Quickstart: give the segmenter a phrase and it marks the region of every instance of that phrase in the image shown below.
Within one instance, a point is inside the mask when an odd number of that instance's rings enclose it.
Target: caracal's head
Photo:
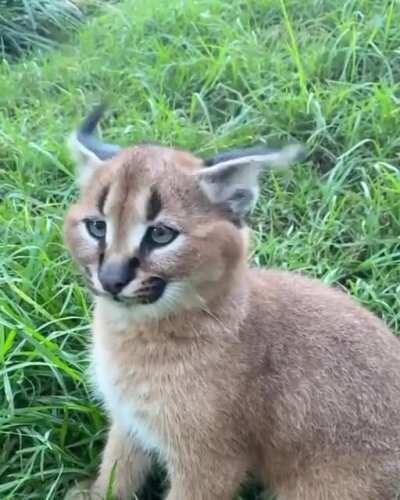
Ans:
[[[145,144],[123,149],[113,145],[101,143],[93,134],[102,112],[98,108],[81,126],[71,142],[78,165],[79,200],[68,210],[65,221],[65,239],[71,253],[93,293],[131,312],[158,319],[186,308],[205,307],[221,293],[225,293],[246,260],[246,237],[243,220],[256,199],[258,192],[257,179],[263,167],[285,166],[297,159],[302,148],[290,146],[281,150],[269,150],[263,147],[222,154],[205,161],[184,151]]]

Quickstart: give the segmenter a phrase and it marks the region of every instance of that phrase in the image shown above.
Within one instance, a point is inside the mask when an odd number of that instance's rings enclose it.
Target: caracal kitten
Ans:
[[[69,209],[65,222],[65,240],[95,298],[91,348],[93,382],[101,396],[110,419],[110,429],[98,477],[86,492],[82,484],[69,492],[67,498],[103,499],[112,488],[114,499],[130,499],[140,490],[155,457],[167,466],[169,486],[167,500],[231,500],[249,473],[254,475],[272,487],[279,500],[394,500],[400,487],[400,343],[378,318],[356,303],[349,295],[297,274],[250,267],[247,258],[248,231],[243,220],[258,196],[258,177],[264,168],[285,166],[297,160],[301,149],[295,145],[278,150],[256,148],[222,154],[206,161],[181,150],[145,144],[123,149],[101,142],[93,134],[102,112],[98,108],[82,125],[72,141],[79,166],[80,199]]]

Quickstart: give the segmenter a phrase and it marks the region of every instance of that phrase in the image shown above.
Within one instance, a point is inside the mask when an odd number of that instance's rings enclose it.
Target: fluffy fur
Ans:
[[[110,159],[91,158],[82,168],[94,168],[81,175],[82,191],[78,202],[70,208],[65,221],[66,243],[96,296],[91,350],[93,379],[112,421],[98,477],[86,497],[82,486],[69,492],[68,498],[104,498],[115,467],[114,496],[120,500],[131,498],[143,484],[154,457],[166,463],[170,485],[167,500],[230,500],[250,472],[272,486],[279,500],[394,500],[400,487],[400,344],[383,323],[342,292],[296,274],[250,268],[247,262],[247,235],[242,216],[254,200],[257,174],[243,175],[245,168],[254,168],[255,160],[244,161],[242,173],[237,176],[237,160],[232,161],[232,175],[225,173],[230,160],[224,161],[220,172],[207,174],[202,160],[182,151],[145,145],[123,150]],[[136,256],[140,260],[134,278],[123,288],[116,302],[102,287],[97,274],[101,266]],[[177,229],[180,234],[172,243],[145,253],[140,246],[147,226],[161,221]],[[167,284],[164,294],[154,303],[140,303],[150,277],[162,277]],[[107,235],[102,245],[88,235],[83,219],[101,216],[107,223]],[[155,189],[162,205],[154,221],[148,222],[148,203]]]

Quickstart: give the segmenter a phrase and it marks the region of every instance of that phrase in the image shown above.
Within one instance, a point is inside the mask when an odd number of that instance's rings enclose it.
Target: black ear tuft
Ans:
[[[97,126],[105,110],[104,104],[96,107],[82,123],[78,127],[76,132],[72,134],[69,140],[70,149],[78,166],[78,170],[77,183],[82,189],[95,170],[102,167],[105,161],[113,157],[119,152],[121,148],[114,144],[103,143],[95,134]]]
[[[93,109],[93,110],[79,126],[76,133],[76,138],[78,142],[88,150],[95,154],[98,159],[103,161],[111,158],[119,152],[120,147],[114,144],[104,143],[97,138],[95,134],[96,129],[106,109],[106,104],[100,104]]]
[[[77,131],[77,135],[78,139],[83,136],[93,135],[106,109],[106,104],[100,104],[95,107],[79,126]]]
[[[212,157],[208,158],[204,160],[204,164],[206,167],[210,167],[219,163],[243,157],[260,155],[264,155],[276,152],[280,150],[276,148],[271,148],[264,145],[257,145],[244,148],[239,148],[222,152]]]

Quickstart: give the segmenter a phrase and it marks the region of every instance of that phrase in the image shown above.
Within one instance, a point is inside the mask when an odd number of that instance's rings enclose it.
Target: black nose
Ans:
[[[134,279],[139,262],[137,258],[133,258],[122,261],[111,261],[103,263],[98,274],[100,282],[105,290],[113,295],[117,295],[128,283]]]

